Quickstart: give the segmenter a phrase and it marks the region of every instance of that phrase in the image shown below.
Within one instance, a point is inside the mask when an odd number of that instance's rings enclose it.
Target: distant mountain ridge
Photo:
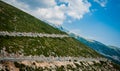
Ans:
[[[2,32],[2,34],[0,36],[0,71],[89,71],[96,71],[100,70],[105,71],[118,71],[120,70],[120,66],[108,60],[104,57],[98,53],[94,50],[90,48],[81,42],[72,37],[65,37],[61,38],[60,35],[64,35],[69,36],[66,32],[61,31],[57,28],[55,28],[44,22],[34,17],[29,14],[22,11],[10,5],[5,3],[0,0],[0,32]],[[45,34],[50,34],[48,35]],[[40,36],[45,36],[43,37]],[[59,37],[58,35],[59,33]],[[79,58],[80,56],[80,60]],[[85,58],[85,62],[84,60]]]
[[[60,29],[60,30],[65,32],[69,34],[70,36],[75,38],[86,45],[93,49],[104,56],[119,64],[120,64],[120,48],[118,47],[112,46],[108,46],[102,43],[95,40],[90,39],[86,39],[80,36],[75,34],[68,31],[64,28],[61,26],[56,26],[56,28]]]
[[[47,56],[53,55],[56,56],[76,56],[93,57],[91,56],[95,57],[100,56],[101,58],[101,55],[97,53],[93,50],[89,48],[85,45],[84,44],[79,42],[73,38],[69,37],[64,38],[56,38],[42,37],[20,37],[0,36],[0,41],[3,41],[1,42],[0,43],[0,50],[3,50],[1,49],[6,48],[6,51],[9,53],[18,53],[18,51],[21,55],[21,53],[25,55],[42,55],[40,54]],[[0,2],[0,31],[14,32],[18,32],[35,33],[52,34],[57,34],[66,35],[68,34],[64,32],[59,30],[58,28],[55,28],[45,22],[42,21],[14,7],[1,1]],[[67,50],[68,48],[69,46],[69,50]],[[34,50],[36,51],[31,51]],[[22,39],[22,43],[21,41]],[[62,54],[61,52],[62,50]],[[71,44],[72,43],[74,44]],[[80,51],[82,52],[79,52]]]

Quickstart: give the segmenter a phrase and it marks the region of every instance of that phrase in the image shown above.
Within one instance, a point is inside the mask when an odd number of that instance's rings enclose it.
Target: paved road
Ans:
[[[16,57],[18,58],[14,57],[2,57],[1,59],[0,57],[0,62],[2,60],[15,61],[22,61],[26,60],[31,61],[44,61],[48,62],[55,61],[73,61],[71,62],[76,61],[107,61],[107,59],[103,58],[90,58],[76,57]]]
[[[0,36],[17,36],[22,37],[20,36],[29,37],[48,37],[57,38],[60,37],[58,38],[70,37],[68,35],[58,34],[47,34],[41,33],[37,33],[27,32],[29,33],[23,32],[10,32],[4,31],[0,31]]]
[[[47,62],[52,61],[70,61],[68,60],[72,61],[76,60],[79,61],[106,61],[106,59],[102,58],[90,58],[76,57],[30,57],[26,56],[28,57],[16,57],[18,58],[14,57],[0,57],[0,61],[3,60],[17,61],[24,61],[25,60],[34,61],[38,60],[36,61],[49,61]],[[10,36],[17,36],[22,37],[20,36],[29,37],[50,37],[55,38],[60,37],[58,38],[70,37],[68,35],[54,34],[48,34],[38,33],[34,33],[28,32],[30,33],[22,32],[23,33],[19,32],[14,32],[0,31],[0,36],[7,36],[5,35]]]

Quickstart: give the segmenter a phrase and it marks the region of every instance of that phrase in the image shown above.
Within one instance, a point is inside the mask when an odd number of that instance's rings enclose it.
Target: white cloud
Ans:
[[[58,7],[53,7],[55,8],[39,8],[33,12],[35,15],[37,17],[41,19],[47,20],[48,22],[53,23],[58,25],[63,23],[63,22],[65,18],[65,15],[64,14],[61,10],[60,11]]]
[[[102,6],[103,7],[105,7],[108,1],[106,0],[93,0]]]
[[[87,0],[62,0],[60,1],[69,3],[68,7],[66,7],[66,11],[65,11],[67,15],[75,19],[80,19],[84,16],[83,15],[89,12],[89,9],[91,5],[88,1],[87,3]],[[84,2],[83,3],[83,1],[84,1]]]
[[[39,3],[40,7],[46,8],[47,7],[53,7],[57,5],[58,4],[54,1],[56,0],[34,0]]]
[[[63,22],[67,19],[65,18],[69,17],[75,20],[75,19],[79,19],[83,18],[84,14],[88,13],[89,12],[91,11],[89,9],[91,5],[87,0],[61,0],[59,1],[68,3],[68,6],[67,6],[64,4],[62,4],[58,6],[55,0],[34,0],[37,1],[40,5],[40,6],[36,8],[32,9],[31,6],[31,5],[25,3],[20,1],[21,0],[3,0],[3,1],[8,3],[12,5],[17,7],[18,8],[19,8],[24,11],[33,15],[34,16],[35,16],[40,19],[45,20],[51,23],[59,25],[64,23]]]

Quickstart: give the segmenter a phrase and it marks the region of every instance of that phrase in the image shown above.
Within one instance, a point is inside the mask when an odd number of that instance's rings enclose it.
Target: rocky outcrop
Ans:
[[[27,61],[19,61],[15,62],[9,61],[2,61],[0,64],[1,67],[0,68],[1,71],[3,70],[4,71],[7,69],[9,69],[9,71],[20,71],[18,70],[23,71],[119,71],[119,69],[116,65],[116,67],[111,63],[113,62],[107,61],[55,61],[51,62],[37,61],[29,61],[25,60]]]

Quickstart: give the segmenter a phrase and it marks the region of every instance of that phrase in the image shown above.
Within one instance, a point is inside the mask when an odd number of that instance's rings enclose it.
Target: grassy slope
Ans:
[[[12,52],[17,53],[19,51],[25,54],[26,55],[40,55],[42,54],[46,56],[52,55],[55,56],[77,56],[92,57],[99,57],[99,55],[94,51],[87,47],[81,43],[80,44],[77,40],[76,42],[73,38],[63,38],[65,39],[59,38],[46,38],[48,37],[41,38],[37,38],[21,37],[9,37],[5,36],[7,37],[0,37],[1,38],[0,41],[3,41],[1,42],[0,43],[1,45],[0,46],[2,50],[2,47],[6,47],[8,52],[10,53],[14,53]]]
[[[76,56],[93,57],[99,57],[100,55],[93,50],[89,48],[83,44],[76,40],[72,38],[62,38],[64,39],[56,38],[45,38],[47,37],[42,38],[38,38],[22,37],[10,37],[6,36],[4,37],[0,37],[0,50],[4,47],[6,48],[9,53],[17,53],[19,51],[25,54],[26,55],[40,55],[42,54],[46,56],[52,55],[57,56]],[[0,0],[0,31],[9,31],[26,32],[33,32],[48,33],[52,33],[67,34],[65,33],[60,31],[41,21],[26,13],[21,11],[18,9],[2,2]],[[14,19],[16,16],[16,20]]]
[[[4,3],[0,1],[0,31],[11,31],[26,32],[32,32],[47,33],[58,33],[65,34],[65,33],[60,31],[57,29],[56,29],[42,21],[41,21],[34,17],[18,9],[14,7]]]

